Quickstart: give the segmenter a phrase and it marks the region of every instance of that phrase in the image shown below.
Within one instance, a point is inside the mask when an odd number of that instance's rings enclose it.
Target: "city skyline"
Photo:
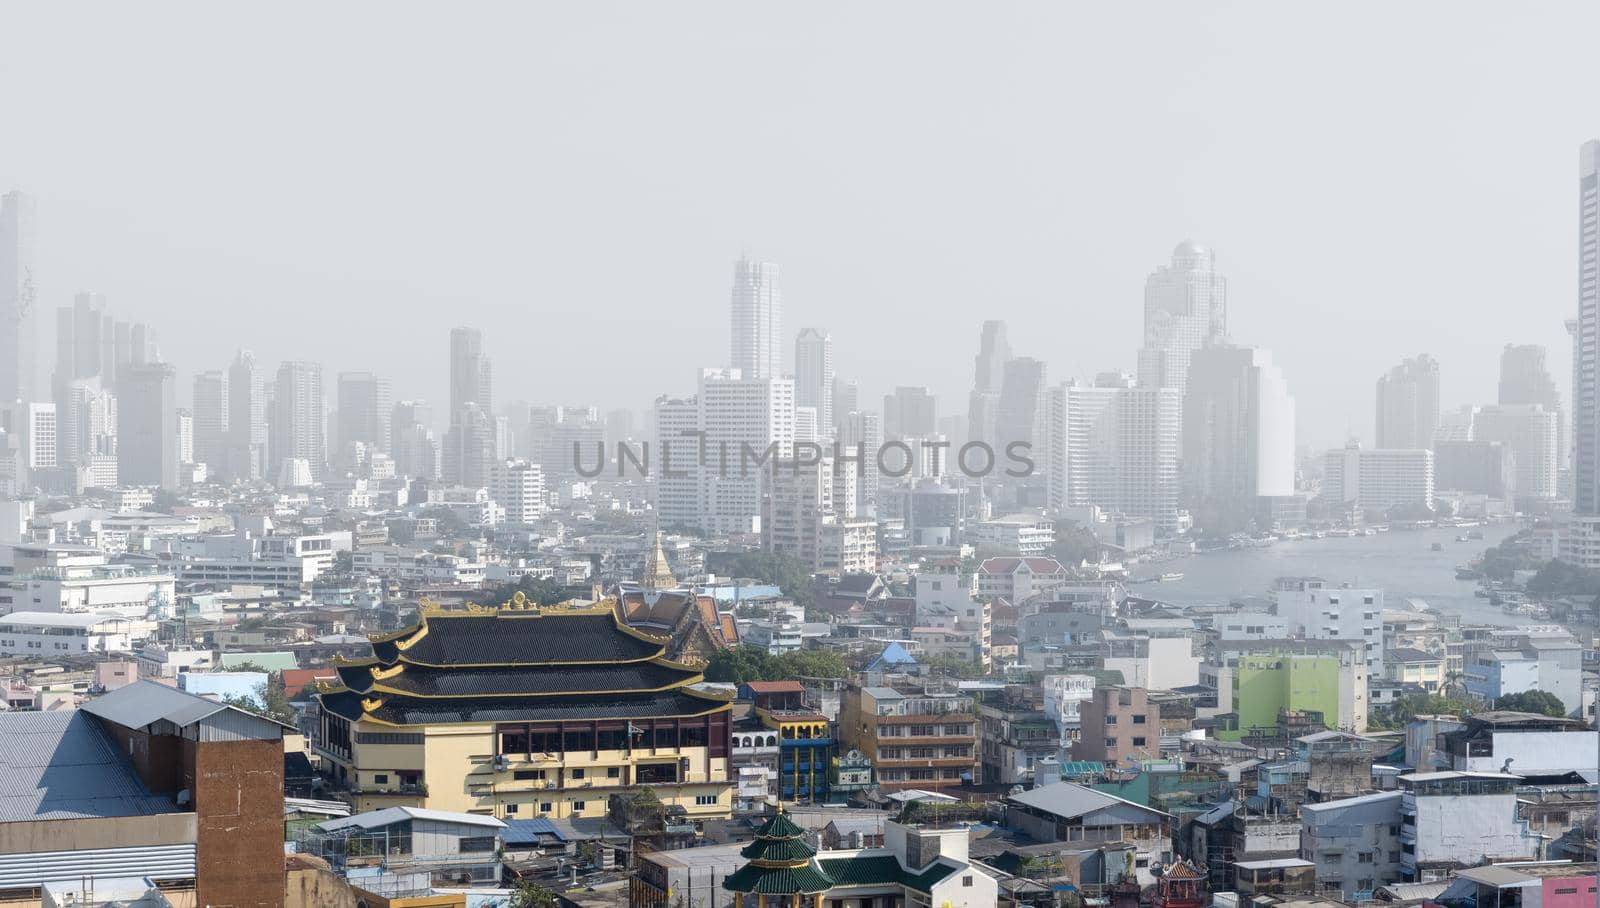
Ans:
[[[1265,39],[1289,13],[1177,10],[1154,31],[1121,12],[1032,11],[1010,64],[943,74],[918,50],[906,67],[885,68],[869,40],[899,18],[874,11],[852,29],[779,41],[781,23],[769,13],[718,22],[707,36],[655,11],[597,30],[586,13],[527,13],[528,24],[568,29],[568,42],[555,60],[489,54],[459,73],[442,73],[437,92],[380,49],[370,71],[388,78],[372,100],[388,112],[402,97],[426,100],[444,135],[491,119],[509,89],[490,87],[460,114],[437,104],[440,97],[474,96],[468,86],[543,85],[546,66],[588,67],[595,41],[633,53],[645,64],[679,41],[688,70],[661,67],[648,92],[597,85],[583,109],[541,90],[529,99],[533,126],[496,126],[483,164],[440,183],[417,158],[425,148],[355,136],[327,159],[307,155],[306,130],[338,128],[335,102],[351,76],[295,29],[279,35],[308,65],[285,80],[260,81],[250,52],[204,55],[219,84],[285,100],[268,111],[216,104],[223,126],[191,143],[200,161],[236,156],[241,169],[263,175],[224,198],[208,191],[215,168],[165,149],[184,146],[188,131],[164,88],[192,72],[194,48],[113,11],[120,28],[79,37],[89,57],[124,73],[109,94],[88,69],[37,52],[70,26],[53,10],[20,11],[20,22],[43,39],[7,63],[55,87],[32,95],[20,82],[0,86],[15,136],[0,178],[39,200],[38,305],[46,312],[82,289],[102,291],[128,317],[160,326],[165,358],[179,366],[180,399],[193,374],[226,365],[188,312],[262,314],[249,346],[266,364],[303,359],[393,377],[397,398],[446,399],[437,345],[418,342],[456,324],[482,326],[489,354],[507,365],[521,359],[503,398],[556,398],[548,392],[595,357],[589,339],[616,334],[613,351],[641,362],[666,346],[699,365],[721,365],[726,345],[727,266],[741,250],[784,267],[787,325],[828,329],[839,373],[859,382],[863,401],[903,384],[927,386],[943,412],[967,394],[970,332],[985,317],[1051,339],[1030,354],[1048,361],[1051,376],[1087,381],[1103,370],[1136,371],[1142,280],[1185,236],[1216,250],[1219,269],[1229,275],[1229,325],[1240,341],[1272,348],[1306,416],[1301,438],[1317,448],[1354,435],[1370,440],[1370,382],[1404,356],[1427,350],[1441,360],[1444,406],[1492,400],[1495,358],[1504,342],[1547,346],[1555,375],[1565,376],[1568,346],[1560,322],[1571,314],[1570,151],[1600,125],[1550,111],[1582,110],[1580,72],[1564,49],[1599,13],[1584,7],[1548,8],[1495,28],[1465,16],[1449,24],[1457,50],[1418,70],[1409,50],[1438,18],[1415,8],[1396,15],[1383,37],[1338,24],[1337,42],[1368,48],[1369,65],[1353,77],[1316,50],[1299,60]],[[685,393],[672,375],[595,375],[593,403],[642,412],[657,393]],[[1027,52],[1070,35],[1136,35],[1152,44],[1146,73],[1109,57],[1092,41],[1070,55]],[[130,127],[124,110],[145,110],[162,140],[108,162],[83,130]],[[1529,66],[1484,70],[1470,50],[1500,41],[1553,41]],[[1139,109],[1161,112],[1132,119],[1074,87],[1096,72],[1124,81]],[[944,40],[968,39],[981,60],[1001,53],[992,33],[966,34],[930,10],[919,26]],[[681,145],[662,143],[658,158],[617,136],[642,124],[688,140],[683,123],[706,128]],[[1004,173],[979,164],[990,136],[1024,150]],[[899,332],[917,349],[917,371],[878,355],[883,339]],[[748,76],[716,102],[696,88],[734,64]],[[901,129],[879,126],[876,98],[902,88]],[[1474,313],[1446,351],[1436,320],[1448,307]],[[970,323],[907,323],[904,312],[974,311]],[[863,132],[880,144],[865,152],[823,139],[834,128]],[[43,119],[50,103],[80,111],[63,135]],[[959,135],[946,136],[948,111],[976,111]],[[1511,127],[1492,137],[1471,126],[1491,117]],[[353,18],[332,16],[327,35],[354,29]],[[1495,249],[1457,269],[1464,248]],[[530,160],[508,157],[499,147],[539,149]],[[394,27],[414,35],[422,24],[399,14]],[[1351,128],[1327,131],[1330,106]],[[1045,123],[1019,111],[1059,108]],[[947,186],[967,176],[982,194]],[[763,155],[740,157],[734,149],[757,144]],[[1417,93],[1437,106],[1416,115]],[[450,231],[416,229],[421,223],[451,224]]]

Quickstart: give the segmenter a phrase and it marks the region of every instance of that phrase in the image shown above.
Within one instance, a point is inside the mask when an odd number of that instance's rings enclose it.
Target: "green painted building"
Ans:
[[[1253,734],[1273,734],[1281,711],[1321,713],[1327,727],[1360,733],[1366,730],[1366,687],[1365,666],[1358,645],[1334,641],[1296,641],[1242,649],[1231,663],[1231,700],[1237,720],[1231,728],[1219,729],[1217,737],[1231,742]]]

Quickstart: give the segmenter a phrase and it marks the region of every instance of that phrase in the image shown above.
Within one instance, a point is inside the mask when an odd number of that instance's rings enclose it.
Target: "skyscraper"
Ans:
[[[762,468],[746,459],[747,450],[759,455],[771,447],[775,458],[791,458],[794,435],[794,383],[786,379],[745,377],[736,370],[703,369],[698,385],[699,431],[704,432],[706,459],[700,466],[700,527],[712,532],[739,533],[760,531]]]
[[[179,476],[179,433],[176,400],[176,369],[170,365],[161,363],[129,364],[120,370],[117,397],[118,430],[117,447],[119,481],[126,485],[157,485],[164,489],[176,489]]]
[[[341,372],[338,377],[337,402],[337,442],[341,450],[354,443],[364,444],[370,452],[388,452],[391,445],[392,394],[389,380],[369,372]]]
[[[478,329],[464,326],[452,329],[450,337],[450,403],[453,423],[455,414],[468,404],[476,404],[480,411],[487,413],[492,412],[492,379],[490,361],[483,353],[481,333]]]
[[[779,269],[776,264],[750,261],[746,256],[735,263],[731,305],[731,367],[739,372],[744,379],[774,379],[782,377],[781,296],[779,285]]]
[[[1376,394],[1376,449],[1431,449],[1440,420],[1440,376],[1438,362],[1426,353],[1402,361],[1378,380]]]
[[[470,488],[487,488],[490,483],[492,469],[496,461],[496,430],[494,418],[472,402],[468,402],[453,415],[453,421],[445,436],[442,453],[442,477],[445,482]]]
[[[898,386],[892,393],[885,396],[883,408],[883,430],[886,439],[929,438],[937,433],[937,416],[936,399],[925,386]]]
[[[32,198],[14,190],[0,197],[0,406],[19,400],[30,401],[35,397],[35,353],[37,346],[37,319],[35,303],[34,211]]]
[[[1267,351],[1257,348],[1220,344],[1195,350],[1189,364],[1189,380],[1183,400],[1183,481],[1185,493],[1193,503],[1208,502],[1244,515],[1254,508],[1258,497],[1293,495],[1295,486],[1295,409],[1284,378]]]
[[[1225,278],[1216,272],[1212,250],[1185,239],[1173,252],[1170,265],[1160,267],[1146,279],[1143,344],[1138,356],[1138,381],[1148,387],[1172,387],[1185,392],[1191,355],[1205,344],[1222,342],[1227,335]]]
[[[1046,363],[1031,357],[1016,357],[1005,362],[995,425],[995,435],[990,441],[998,457],[1003,457],[1007,446],[1013,443],[1022,442],[1032,445],[1032,450],[1042,452],[1044,448],[1044,427],[1045,405],[1048,395]]]
[[[1475,418],[1473,440],[1479,442],[1498,442],[1511,451],[1514,459],[1515,493],[1519,500],[1556,498],[1558,492],[1559,432],[1559,417],[1539,404],[1506,404],[1480,407]]]
[[[796,407],[812,407],[816,412],[819,435],[830,434],[834,426],[833,409],[833,389],[835,377],[832,336],[818,328],[808,328],[801,331],[797,337],[795,347],[795,387]]]
[[[1179,450],[1182,415],[1181,400],[1177,389],[1136,387],[1131,376],[1115,373],[1098,375],[1093,386],[1066,384],[1052,390],[1049,403],[1049,452],[1041,459],[1047,469],[1047,501],[1052,514],[1063,508],[1093,506],[1131,517],[1150,518],[1162,535],[1176,533],[1179,528]]]
[[[995,442],[1000,398],[1006,364],[1012,357],[1006,337],[1006,326],[1004,322],[991,320],[983,323],[980,336],[980,349],[974,360],[974,386],[969,398],[968,417],[969,440],[986,442],[993,446]]]
[[[859,386],[857,382],[836,375],[832,384],[832,429],[836,436],[849,414],[859,409]]]
[[[228,370],[228,441],[224,474],[230,481],[255,481],[263,478],[269,468],[267,452],[268,433],[264,375],[253,354],[241,349]]]
[[[320,480],[327,464],[323,378],[322,366],[318,363],[299,361],[285,361],[280,366],[276,379],[269,432],[270,476],[275,478],[283,474],[285,461],[292,460],[304,461],[313,480]]]
[[[1541,345],[1526,344],[1522,345],[1507,344],[1502,351],[1497,403],[1508,405],[1537,404],[1556,416],[1558,427],[1558,469],[1566,469],[1570,464],[1569,431],[1558,388],[1548,369],[1546,362],[1546,349]]]
[[[229,435],[229,402],[228,373],[213,369],[195,376],[193,389],[194,451],[195,462],[205,464],[211,477],[219,476],[224,472]]]
[[[1574,339],[1572,414],[1574,489],[1574,512],[1583,516],[1600,516],[1600,141],[1590,140],[1580,148],[1579,195],[1579,263],[1578,316]]]
[[[439,443],[433,432],[434,418],[431,406],[420,400],[404,400],[394,405],[390,422],[391,442],[390,454],[398,474],[415,479],[434,480],[441,476],[442,454]]]

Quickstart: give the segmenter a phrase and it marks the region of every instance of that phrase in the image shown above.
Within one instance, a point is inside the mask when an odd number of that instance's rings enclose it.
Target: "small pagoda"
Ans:
[[[1208,875],[1206,871],[1187,860],[1181,860],[1166,869],[1157,882],[1157,890],[1152,904],[1157,908],[1200,908],[1209,902]]]
[[[748,862],[723,880],[722,887],[732,892],[756,896],[756,908],[821,908],[823,894],[836,885],[835,881],[819,867],[815,859],[816,851],[804,839],[805,832],[784,814],[781,808],[757,831],[755,840],[739,852]]]

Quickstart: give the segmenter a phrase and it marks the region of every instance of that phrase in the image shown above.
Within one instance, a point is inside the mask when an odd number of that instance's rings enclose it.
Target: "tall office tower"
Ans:
[[[885,442],[881,414],[870,411],[854,411],[846,415],[837,440],[840,456],[835,459],[835,471],[855,471],[857,478],[857,514],[864,516],[876,516],[880,497],[881,476],[877,457]]]
[[[1580,148],[1579,197],[1579,278],[1577,323],[1574,331],[1572,415],[1574,490],[1573,512],[1582,516],[1600,516],[1600,141],[1590,140]]]
[[[796,406],[795,411],[795,427],[794,442],[799,443],[818,443],[820,438],[816,408]]]
[[[1472,440],[1479,442],[1500,442],[1513,453],[1515,475],[1515,492],[1519,500],[1555,498],[1558,493],[1557,472],[1559,440],[1559,417],[1538,404],[1509,404],[1480,407],[1476,415]]]
[[[352,443],[364,444],[370,451],[389,451],[391,443],[390,433],[393,407],[390,380],[367,372],[343,372],[338,374],[337,405],[337,442],[341,450]]]
[[[304,461],[314,482],[321,480],[327,464],[323,378],[322,366],[318,363],[301,361],[285,361],[280,366],[274,387],[269,431],[270,477],[283,476],[284,462],[288,460]]]
[[[1440,376],[1438,362],[1426,353],[1405,360],[1380,378],[1376,387],[1376,449],[1430,449],[1440,421]]]
[[[762,467],[754,458],[770,454],[779,459],[792,457],[795,423],[793,380],[744,377],[738,370],[703,369],[698,384],[699,431],[703,432],[705,458],[698,470],[701,478],[698,526],[713,533],[758,533],[761,513]]]
[[[57,468],[61,463],[59,447],[60,437],[58,415],[54,404],[34,402],[14,405],[22,417],[15,422],[22,427],[22,448],[23,464],[28,471]]]
[[[779,269],[776,264],[752,261],[744,256],[734,266],[734,280],[731,298],[731,366],[747,380],[776,379],[782,377],[781,296],[779,285]]]
[[[400,433],[415,427],[431,430],[435,424],[434,408],[424,400],[400,400],[393,405],[390,418],[390,426],[392,443],[390,452],[398,464],[401,459],[401,446]]]
[[[859,386],[856,381],[844,379],[836,375],[832,384],[832,422],[831,429],[835,437],[849,414],[859,409]]]
[[[228,480],[236,482],[258,481],[268,475],[268,439],[265,376],[251,351],[240,350],[228,371],[228,440],[224,473]]]
[[[0,405],[8,405],[15,401],[32,401],[35,397],[37,333],[34,218],[33,199],[14,190],[0,197]]]
[[[699,445],[696,435],[699,430],[699,406],[696,398],[671,398],[663,396],[656,400],[652,411],[654,444],[650,469],[654,485],[657,523],[663,527],[698,527],[700,498]]]
[[[1226,279],[1216,271],[1212,250],[1186,239],[1175,248],[1170,265],[1160,267],[1147,279],[1145,292],[1143,345],[1138,356],[1138,380],[1141,385],[1151,387],[1172,387],[1185,392],[1191,356],[1204,345],[1223,342],[1227,334],[1226,311]]]
[[[606,448],[614,457],[618,444],[627,443],[635,439],[638,429],[635,410],[626,408],[609,410],[604,416]]]
[[[192,412],[194,423],[194,461],[208,466],[208,476],[214,478],[222,475],[226,462],[229,439],[229,397],[228,374],[218,369],[197,374],[194,379]]]
[[[495,464],[491,469],[490,496],[504,512],[504,522],[513,525],[525,525],[534,523],[542,517],[544,512],[544,482],[541,465],[515,460]]]
[[[453,415],[453,421],[445,436],[442,453],[442,477],[445,482],[469,488],[487,488],[490,481],[490,472],[495,462],[496,435],[494,419],[474,403],[469,402]]]
[[[103,388],[101,379],[97,376],[70,380],[61,392],[57,405],[61,463],[86,466],[99,457],[103,468],[109,457],[112,464],[116,453],[117,413],[115,395]]]
[[[926,387],[914,386],[898,386],[892,393],[885,396],[883,407],[883,424],[884,434],[887,439],[925,438],[938,433],[936,400]]]
[[[816,409],[819,434],[831,435],[834,426],[833,405],[833,392],[835,377],[832,336],[818,328],[808,328],[800,331],[795,344],[795,386],[796,406]]]
[[[1547,367],[1546,350],[1542,345],[1521,345],[1507,344],[1502,352],[1498,390],[1498,404],[1537,404],[1556,416],[1558,427],[1558,469],[1567,469],[1570,464],[1569,431],[1559,390]]]
[[[989,443],[994,447],[997,458],[1003,457],[1007,446],[1015,442],[1024,442],[1032,445],[1032,451],[1041,452],[1045,449],[1044,416],[1045,404],[1048,394],[1046,365],[1042,361],[1029,357],[1016,357],[1005,363],[994,438]]]
[[[1000,400],[1006,364],[1012,357],[1006,337],[1005,322],[991,320],[983,323],[980,336],[980,348],[974,362],[974,386],[969,398],[968,415],[968,440],[985,442],[995,446]]]
[[[1179,531],[1179,451],[1182,415],[1181,397],[1176,389],[1136,387],[1133,377],[1119,372],[1099,375],[1092,387],[1067,383],[1052,390],[1049,403],[1049,452],[1043,459],[1047,472],[1047,502],[1051,511],[1092,506],[1130,517],[1149,518],[1164,536]]]
[[[73,307],[59,307],[57,311],[56,362],[52,383],[58,405],[63,402],[67,387],[74,380],[101,377],[103,386],[109,388],[114,378],[114,364],[108,362],[103,335],[111,323],[105,312],[105,299],[100,294],[80,293],[75,296]]]
[[[492,413],[492,378],[490,362],[483,352],[481,331],[470,327],[455,327],[450,333],[450,408],[452,422],[456,413],[468,404],[475,404],[482,413]]]
[[[546,435],[548,442],[541,459],[547,477],[563,482],[580,478],[579,465],[591,473],[598,464],[609,462],[615,451],[604,451],[605,426],[599,417],[598,407],[568,407],[555,407]]]
[[[1185,493],[1194,504],[1208,503],[1240,513],[1240,509],[1254,509],[1259,497],[1293,495],[1295,488],[1295,409],[1284,378],[1265,349],[1221,344],[1195,350],[1189,364],[1189,380],[1183,400],[1183,484]]]
[[[176,455],[180,464],[194,464],[194,422],[192,410],[181,408],[176,410]]]
[[[391,441],[390,454],[394,461],[397,474],[414,479],[435,480],[441,476],[442,456],[439,443],[433,432],[434,415],[431,406],[420,400],[403,400],[394,405],[391,418]]]
[[[169,364],[148,363],[139,365],[130,364],[119,370],[117,401],[118,426],[117,447],[119,481],[124,485],[143,486],[155,485],[165,489],[176,489],[179,480],[178,419],[176,400],[176,369]]]

